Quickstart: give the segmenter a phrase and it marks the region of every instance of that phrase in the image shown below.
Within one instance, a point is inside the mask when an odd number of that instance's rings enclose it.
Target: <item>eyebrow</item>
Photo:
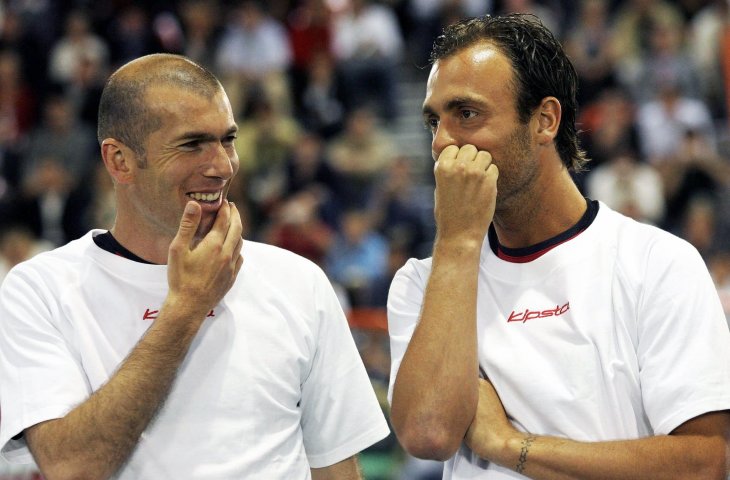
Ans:
[[[194,131],[190,132],[186,132],[177,137],[174,141],[185,141],[196,140],[205,142],[210,141],[217,141],[218,137],[208,132],[199,132]],[[238,126],[231,126],[222,137],[227,137],[238,132]]]

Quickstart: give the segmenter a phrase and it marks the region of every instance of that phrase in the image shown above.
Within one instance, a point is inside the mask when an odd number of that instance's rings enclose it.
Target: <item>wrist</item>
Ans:
[[[459,237],[441,238],[437,237],[434,243],[433,256],[453,260],[479,258],[481,251],[483,242],[483,238],[470,237],[466,236]]]
[[[528,433],[516,432],[516,434],[510,436],[505,442],[505,447],[503,451],[503,455],[498,462],[503,466],[511,469],[519,473],[524,474],[528,466],[531,450],[536,439],[536,436]]]
[[[172,295],[168,295],[161,307],[160,313],[158,320],[161,318],[171,320],[175,323],[194,325],[203,322],[210,309],[204,306],[200,303],[191,298],[180,297]]]
[[[519,459],[522,442],[528,435],[510,428],[501,428],[497,425],[491,425],[487,427],[475,428],[473,424],[465,438],[466,443],[475,454],[479,457],[513,470]]]

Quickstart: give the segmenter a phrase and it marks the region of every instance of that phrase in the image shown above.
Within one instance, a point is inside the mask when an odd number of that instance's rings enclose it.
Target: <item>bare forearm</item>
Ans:
[[[434,165],[435,182],[434,209],[437,231],[430,277],[426,289],[421,316],[404,355],[395,380],[391,412],[394,429],[401,443],[409,453],[417,457],[445,460],[457,451],[475,414],[479,395],[476,326],[477,290],[481,248],[496,208],[498,168],[492,162],[491,154],[470,144],[459,146],[453,144],[444,146]]]
[[[502,455],[496,462],[517,471],[534,480],[681,480],[725,480],[728,473],[725,466],[726,456],[726,446],[722,438],[697,435],[670,435],[650,437],[635,440],[608,442],[580,442],[552,437],[537,437],[525,435],[520,438],[514,438],[507,442]]]
[[[312,480],[362,480],[358,463],[357,458],[354,456],[347,459],[324,468],[311,468]]]
[[[537,436],[517,431],[508,419],[496,391],[489,380],[480,380],[478,410],[465,438],[466,444],[480,457],[516,471],[536,480],[625,480],[682,479],[725,480],[728,472],[730,456],[730,411],[711,412],[689,419],[672,431],[670,435],[662,435],[630,440],[595,442],[583,442],[547,436]]]
[[[478,371],[476,328],[476,302],[480,244],[474,243],[463,245],[437,245],[434,252],[433,267],[426,291],[422,314],[399,369],[393,392],[392,417],[395,431],[407,450],[419,457],[443,459],[450,457],[458,448],[475,413],[478,397],[477,383]]]
[[[27,430],[26,435],[31,451],[44,474],[49,480],[69,478],[108,478],[125,462],[134,449],[140,437],[168,396],[179,366],[183,360],[205,314],[195,314],[196,318],[186,322],[172,321],[163,308],[159,317],[106,384],[93,393],[88,400],[82,403],[63,418],[42,423]],[[184,329],[175,324],[185,323]]]

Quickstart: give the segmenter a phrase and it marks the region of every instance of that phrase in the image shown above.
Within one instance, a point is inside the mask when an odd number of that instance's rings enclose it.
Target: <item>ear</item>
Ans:
[[[107,138],[101,142],[101,153],[106,168],[115,183],[124,184],[128,184],[132,182],[137,164],[134,153],[124,144],[120,141],[113,138]]]
[[[537,134],[538,144],[542,145],[552,143],[556,137],[559,129],[562,112],[560,103],[557,98],[550,96],[543,99],[535,114],[537,125]]]

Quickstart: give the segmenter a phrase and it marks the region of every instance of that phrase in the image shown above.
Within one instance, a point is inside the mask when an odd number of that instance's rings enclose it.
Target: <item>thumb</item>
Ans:
[[[189,201],[186,206],[181,219],[177,236],[186,246],[192,246],[192,242],[199,225],[201,218],[201,207],[195,201]]]

